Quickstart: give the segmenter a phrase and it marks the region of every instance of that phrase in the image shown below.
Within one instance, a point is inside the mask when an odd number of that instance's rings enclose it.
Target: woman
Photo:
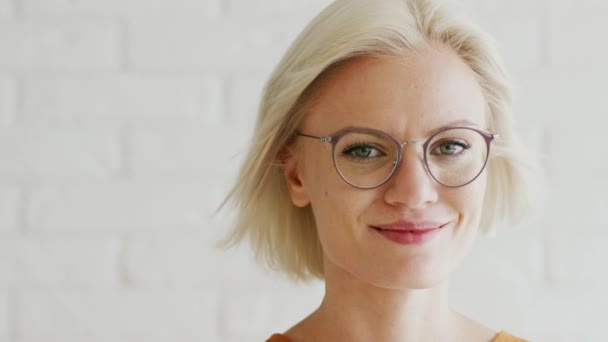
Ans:
[[[228,242],[235,243],[247,237],[257,253],[271,265],[298,279],[322,278],[325,282],[325,296],[319,308],[283,334],[274,334],[268,341],[523,341],[503,331],[497,332],[448,308],[448,277],[469,250],[479,230],[486,232],[500,219],[522,218],[533,201],[529,183],[536,165],[528,162],[511,128],[509,87],[500,59],[483,33],[459,21],[437,3],[424,0],[337,0],[322,12],[296,40],[267,82],[251,148],[230,197],[238,206],[238,218]]]

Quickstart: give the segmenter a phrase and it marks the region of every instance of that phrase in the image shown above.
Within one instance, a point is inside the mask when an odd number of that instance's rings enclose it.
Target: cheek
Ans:
[[[342,264],[341,259],[349,258],[356,232],[353,228],[357,226],[357,204],[347,200],[336,200],[341,197],[338,193],[329,190],[327,194],[323,199],[310,201],[312,208],[317,228],[318,235],[324,255],[337,264]]]
[[[329,191],[327,196],[320,203],[311,202],[315,219],[317,226],[318,236],[323,252],[323,257],[325,261],[342,269],[351,271],[357,268],[363,245],[366,239],[365,235],[367,232],[360,219],[366,208],[370,206],[362,197],[359,193],[357,195],[347,192]]]
[[[303,178],[309,194],[313,197],[319,197],[319,193],[323,194],[328,191],[329,191],[338,176],[333,164],[332,150],[329,144],[313,142],[316,145],[310,146],[305,151],[302,162],[303,170]]]
[[[323,236],[329,233],[335,234],[339,231],[336,227],[343,226],[351,218],[356,207],[350,203],[346,203],[352,196],[345,195],[349,190],[346,183],[342,181],[334,167],[333,163],[331,146],[326,144],[310,149],[305,156],[304,173],[305,186],[310,198],[312,209],[319,232],[320,237],[323,241]]]
[[[326,182],[324,187],[319,187],[311,199],[311,204],[317,223],[320,235],[327,233],[334,235],[341,235],[352,234],[358,227],[361,215],[370,205],[367,194],[363,193],[356,189],[352,188],[341,180],[333,180],[327,183]]]
[[[319,187],[315,189],[314,196],[311,197],[311,204],[318,231],[319,238],[325,255],[338,264],[343,264],[340,260],[351,259],[356,246],[366,232],[362,224],[361,219],[374,202],[373,191],[366,192],[353,188],[336,175],[325,175],[318,176],[324,178],[324,182],[319,181]],[[330,171],[335,173],[334,168]]]

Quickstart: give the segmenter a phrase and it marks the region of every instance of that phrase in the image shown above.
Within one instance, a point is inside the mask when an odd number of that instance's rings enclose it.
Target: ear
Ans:
[[[305,207],[311,202],[305,187],[302,181],[300,166],[296,157],[294,154],[292,149],[286,148],[282,154],[281,163],[287,187],[293,204],[298,207]]]

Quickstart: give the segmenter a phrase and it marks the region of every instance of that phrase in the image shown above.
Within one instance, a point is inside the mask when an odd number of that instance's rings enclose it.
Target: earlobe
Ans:
[[[310,202],[305,186],[302,182],[299,171],[297,159],[292,155],[291,155],[286,158],[282,160],[283,173],[290,196],[293,204],[298,207],[303,207],[307,206]]]

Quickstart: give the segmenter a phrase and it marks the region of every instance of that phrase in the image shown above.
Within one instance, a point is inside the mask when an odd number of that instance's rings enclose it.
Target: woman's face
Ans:
[[[338,269],[374,286],[398,289],[413,288],[428,288],[444,281],[470,248],[477,232],[486,185],[485,171],[473,182],[463,187],[450,188],[437,183],[425,169],[421,145],[404,145],[400,164],[390,180],[378,188],[363,190],[347,184],[336,171],[333,165],[331,144],[301,137],[297,140],[301,148],[295,157],[298,163],[287,163],[286,174],[292,201],[299,206],[311,205],[313,210],[323,251],[326,270]],[[468,126],[486,131],[484,96],[473,72],[455,53],[445,49],[430,48],[417,55],[405,58],[363,57],[352,60],[335,69],[325,77],[317,91],[317,99],[299,129],[302,133],[320,136],[330,135],[349,126],[364,127],[384,131],[401,141],[426,140],[432,131],[444,126],[463,126],[462,120],[472,122]],[[386,234],[373,227],[390,225],[396,222],[418,222],[423,221],[443,225],[425,243],[411,244],[398,243],[389,236],[407,240],[404,233]],[[406,225],[388,227],[397,229],[412,228]]]

